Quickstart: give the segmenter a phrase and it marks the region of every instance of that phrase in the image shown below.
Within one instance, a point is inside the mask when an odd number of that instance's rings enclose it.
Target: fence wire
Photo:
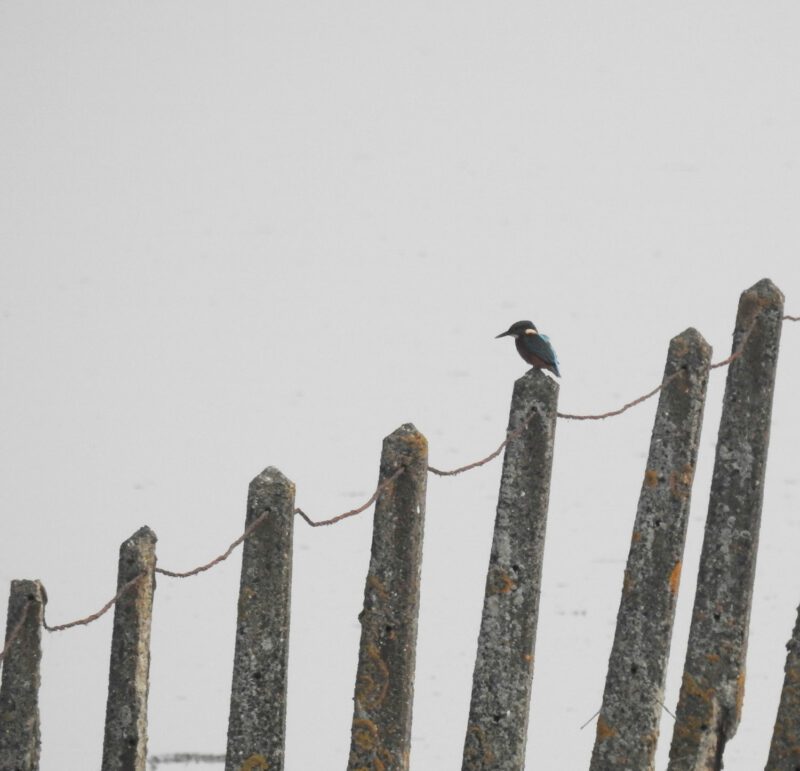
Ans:
[[[227,559],[246,538],[266,521],[266,512],[251,523],[243,533],[230,544],[226,550],[208,562],[186,571],[174,571],[156,566],[154,572],[173,578],[186,578],[195,576],[214,567]],[[376,501],[382,491],[396,480],[405,469],[401,466],[391,475],[379,483],[373,493],[365,503],[358,507],[325,520],[314,521],[299,507],[294,509],[294,513],[300,516],[311,527],[329,526],[364,512]],[[657,394],[683,371],[679,370],[666,378],[655,388],[616,409],[597,414],[583,414],[557,413],[557,417],[564,420],[595,421],[617,416],[646,401]],[[50,626],[44,620],[43,627],[49,632],[57,632],[83,625],[87,625],[99,619],[111,609],[121,597],[137,585],[146,575],[142,574],[125,583],[117,592],[99,611],[66,623]],[[498,447],[483,458],[450,470],[442,470],[428,465],[428,472],[438,476],[454,476],[487,464],[499,455],[511,440],[522,433],[532,419],[532,414],[520,426],[508,433]],[[710,369],[717,369],[728,365],[739,357],[758,319],[757,315],[742,337],[736,349],[726,358],[710,365]],[[19,621],[7,635],[5,645],[0,655],[0,663],[22,630],[29,606],[26,606]],[[800,316],[784,315],[781,320],[795,322],[800,321]],[[179,762],[169,760],[159,762]]]

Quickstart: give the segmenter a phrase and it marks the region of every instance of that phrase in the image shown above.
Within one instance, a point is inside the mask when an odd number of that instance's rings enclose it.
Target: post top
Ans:
[[[155,533],[152,529],[145,525],[140,528],[122,544],[124,545],[122,546],[138,544],[144,542],[148,542],[154,544],[157,542],[157,537]]]
[[[700,352],[710,357],[712,348],[699,331],[693,327],[689,327],[674,337],[670,342],[671,346],[678,345],[684,346],[687,350],[691,348],[699,349]]]
[[[269,466],[251,480],[250,486],[278,486],[287,488],[294,492],[295,488],[294,483],[290,480],[276,467]]]
[[[785,299],[783,293],[770,279],[765,277],[743,292],[742,295],[754,294],[758,296],[762,303],[773,303],[783,305]]]

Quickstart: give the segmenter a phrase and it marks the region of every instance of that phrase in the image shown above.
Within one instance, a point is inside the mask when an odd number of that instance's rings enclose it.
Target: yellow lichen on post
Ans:
[[[736,709],[735,722],[739,722],[741,715],[745,692],[746,673],[744,664],[737,678]]]
[[[373,721],[357,718],[353,720],[352,729],[352,740],[361,750],[370,751],[376,748],[378,744],[378,730]]]
[[[489,744],[485,733],[480,726],[472,724],[468,727],[464,763],[465,768],[469,769],[474,766],[480,768],[491,765],[495,761],[495,757]]]
[[[380,599],[384,601],[388,600],[388,593],[385,587],[378,577],[370,573],[367,577],[367,583],[368,587],[374,590]]]
[[[596,733],[598,741],[605,741],[617,734],[616,730],[609,726],[602,717],[598,717]]]
[[[359,676],[355,696],[362,708],[370,709],[380,706],[386,697],[389,685],[389,668],[381,658],[378,648],[373,644],[369,644],[366,649],[369,668],[365,668]]]
[[[487,596],[502,594],[507,594],[513,591],[517,588],[516,582],[503,570],[497,569],[492,572],[491,582],[487,582]]]
[[[679,588],[682,566],[682,562],[678,560],[675,564],[670,574],[668,581],[670,593],[676,596]]]
[[[269,767],[267,759],[262,754],[254,754],[247,758],[241,765],[241,771],[268,771]]]
[[[690,496],[694,472],[694,467],[690,464],[685,464],[682,468],[671,472],[669,480],[670,490],[673,496],[679,500],[685,500]]]

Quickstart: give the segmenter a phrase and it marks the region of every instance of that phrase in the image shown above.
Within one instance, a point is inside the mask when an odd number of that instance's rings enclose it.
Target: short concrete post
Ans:
[[[744,693],[746,651],[761,512],[774,387],[783,312],[783,294],[766,278],[741,295],[733,341],[734,352],[743,343],[742,353],[729,366],[718,438],[709,505],[684,672],[670,752],[669,771],[715,771],[721,768],[724,748],[738,727]]]
[[[6,640],[7,649],[2,665],[2,684],[0,688],[0,769],[13,769],[17,771],[35,771],[39,768],[40,746],[40,723],[38,701],[40,682],[41,643],[44,606],[46,602],[46,595],[40,581],[14,580],[11,584],[8,608]]]
[[[156,534],[147,527],[142,527],[120,546],[117,589],[131,585],[116,601],[113,626],[108,694],[102,764],[103,771],[145,771],[147,743],[147,705],[149,685],[150,642],[153,596],[155,588]]]
[[[693,478],[696,464],[709,371],[711,348],[696,330],[688,329],[671,341],[633,532],[623,586],[615,637],[610,658],[602,707],[597,724],[597,734],[590,771],[647,771],[653,769],[662,707],[664,686],[683,555]]]
[[[375,509],[371,558],[366,581],[363,612],[359,616],[362,628],[354,701],[354,708],[348,769],[384,769],[388,771],[405,771],[409,766],[416,647],[427,472],[427,440],[412,424],[405,424],[384,439],[380,467],[380,482],[403,470],[379,495]]]
[[[277,468],[269,467],[250,482],[245,526],[250,527],[259,517],[265,519],[245,540],[243,550],[225,768],[229,771],[244,769],[278,771],[284,768],[287,678],[292,566],[295,486]]]
[[[765,771],[796,771],[800,766],[800,608],[798,608],[797,621],[791,638],[786,647],[788,651],[785,667],[785,677],[768,760]]]
[[[463,771],[522,771],[524,766],[545,533],[556,419],[558,384],[541,371],[531,370],[515,382],[508,430],[515,433],[506,446],[473,680],[473,685],[462,767]]]

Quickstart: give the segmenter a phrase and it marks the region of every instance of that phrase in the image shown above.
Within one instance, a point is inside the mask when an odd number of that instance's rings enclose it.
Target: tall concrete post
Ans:
[[[25,580],[13,580],[11,584],[8,608],[5,656],[2,665],[2,683],[0,687],[0,769],[13,769],[17,771],[37,771],[39,767],[40,747],[40,720],[38,702],[40,682],[40,673],[43,614],[46,597],[44,589],[39,581]]]
[[[237,771],[241,769],[279,771],[284,768],[287,680],[288,668],[295,486],[277,468],[269,467],[250,482],[245,528],[266,514],[264,522],[249,534],[244,543],[243,551],[229,719],[226,771]]]
[[[797,621],[791,638],[786,647],[788,652],[785,667],[785,676],[767,764],[764,771],[797,771],[800,767],[800,608],[798,608]]]
[[[417,630],[427,474],[427,440],[412,424],[405,424],[384,439],[380,467],[380,482],[388,479],[402,467],[404,471],[379,494],[375,509],[371,558],[366,581],[363,612],[359,616],[362,628],[354,700],[354,708],[348,770],[383,769],[387,771],[406,771],[409,766]]]
[[[147,750],[147,707],[149,687],[150,644],[153,597],[155,588],[156,534],[147,527],[143,527],[120,546],[117,591],[130,582],[136,582],[116,601],[113,625],[108,694],[102,762],[102,771],[145,771]]]
[[[521,771],[524,767],[544,545],[556,420],[558,384],[542,371],[532,369],[514,383],[508,430],[514,433],[506,446],[474,673],[471,703],[463,757],[462,771]]]
[[[670,752],[669,771],[716,771],[721,768],[725,745],[735,733],[739,723],[744,694],[746,654],[773,398],[784,302],[783,295],[771,281],[765,278],[741,295],[734,334],[733,350],[742,352],[729,364],[713,474],[710,498],[685,665]]]
[[[674,616],[679,586],[692,486],[698,451],[710,362],[711,348],[696,330],[688,329],[671,341],[632,536],[615,633],[590,769],[594,771],[648,771],[653,770]]]

